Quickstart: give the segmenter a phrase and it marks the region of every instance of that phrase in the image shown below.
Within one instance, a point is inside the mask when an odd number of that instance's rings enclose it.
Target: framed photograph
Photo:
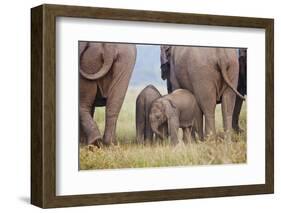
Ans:
[[[225,16],[148,11],[57,5],[42,5],[31,9],[31,103],[32,109],[31,172],[31,204],[44,208],[155,201],[274,193],[274,19]]]

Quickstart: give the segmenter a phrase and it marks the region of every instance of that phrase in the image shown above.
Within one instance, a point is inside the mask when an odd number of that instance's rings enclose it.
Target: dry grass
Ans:
[[[221,109],[220,105],[217,106],[216,113],[216,124],[218,135],[222,137],[216,141],[207,141],[188,144],[180,143],[176,146],[172,146],[166,140],[163,144],[156,143],[152,145],[139,145],[135,143],[135,99],[140,89],[130,89],[127,93],[122,109],[119,116],[117,127],[117,137],[118,145],[107,148],[97,149],[96,147],[88,146],[80,146],[80,169],[102,169],[125,168],[161,167],[177,166],[196,165],[224,164],[239,163],[245,163],[247,158],[246,129],[246,105],[244,102],[240,118],[240,125],[246,131],[240,135],[234,134],[232,136],[233,143],[227,143],[222,140],[223,135]],[[104,129],[104,108],[96,109],[95,118],[102,132]]]

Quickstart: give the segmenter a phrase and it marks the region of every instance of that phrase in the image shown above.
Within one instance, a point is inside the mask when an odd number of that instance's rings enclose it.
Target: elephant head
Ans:
[[[85,78],[89,80],[95,80],[101,78],[107,74],[111,67],[117,55],[117,52],[115,47],[114,44],[107,43],[103,43],[102,46],[102,50],[101,54],[102,56],[103,64],[99,70],[97,72],[93,73],[89,73],[80,68],[79,73]],[[90,42],[88,42],[84,45],[84,49],[82,50],[80,50],[80,63],[81,65],[81,61],[84,54],[89,47],[90,46]]]
[[[152,130],[163,140],[163,134],[159,131],[159,127],[166,122],[167,122],[168,126],[168,135],[169,135],[172,142],[172,143],[176,144],[178,143],[178,139],[179,119],[179,113],[176,107],[170,100],[162,99],[161,100],[155,101],[152,105],[150,112],[150,116],[149,117]]]

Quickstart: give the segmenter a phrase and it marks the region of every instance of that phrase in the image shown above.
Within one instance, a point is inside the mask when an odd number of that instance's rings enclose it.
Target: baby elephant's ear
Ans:
[[[164,100],[163,103],[165,114],[167,118],[172,117],[170,116],[175,116],[176,112],[177,114],[177,109],[173,102],[169,100]]]
[[[176,105],[170,100],[167,101],[169,101],[171,106],[176,109],[177,109]]]
[[[171,140],[173,144],[177,144],[179,140],[178,139],[179,120],[179,114],[177,109],[173,103],[169,100],[165,100],[164,102],[163,100],[163,104],[165,108],[165,114],[167,118],[168,128],[168,132]]]

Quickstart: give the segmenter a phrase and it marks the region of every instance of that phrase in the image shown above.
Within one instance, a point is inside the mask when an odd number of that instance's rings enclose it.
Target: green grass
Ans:
[[[245,163],[247,158],[246,154],[247,147],[246,140],[246,105],[244,102],[240,117],[240,125],[245,131],[244,133],[238,135],[233,133],[232,138],[233,143],[227,143],[223,141],[223,130],[221,110],[220,105],[217,105],[216,112],[216,127],[219,138],[217,141],[207,141],[188,144],[180,143],[178,145],[174,146],[165,141],[162,144],[156,143],[152,145],[139,145],[135,143],[135,101],[140,89],[129,89],[125,98],[118,120],[116,133],[118,145],[99,149],[95,147],[82,145],[80,147],[80,169],[84,170],[89,169],[104,169],[127,168],[160,167],[195,165],[226,164],[237,163]],[[95,114],[95,119],[97,122],[102,133],[104,130],[104,108],[97,108]],[[165,93],[162,89],[161,94]]]

